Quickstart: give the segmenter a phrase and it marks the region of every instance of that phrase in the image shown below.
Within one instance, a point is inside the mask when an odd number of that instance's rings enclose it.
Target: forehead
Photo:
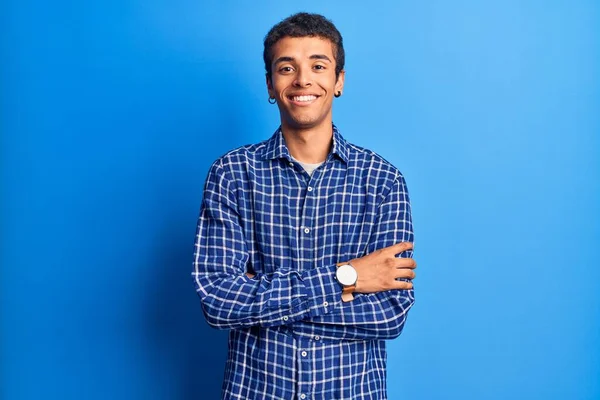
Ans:
[[[322,54],[328,56],[332,61],[334,58],[333,43],[328,39],[317,37],[284,37],[276,42],[272,49],[272,60],[275,60],[280,57],[290,57],[295,59],[310,58],[310,56],[317,54]]]

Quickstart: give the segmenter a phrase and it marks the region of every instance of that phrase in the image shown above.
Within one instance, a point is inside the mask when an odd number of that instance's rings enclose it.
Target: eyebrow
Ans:
[[[292,57],[287,56],[283,56],[278,58],[272,63],[275,65],[279,63],[286,62],[292,62],[296,60]],[[314,54],[309,57],[309,59],[325,60],[331,62],[332,62],[330,58],[327,55],[323,54]]]

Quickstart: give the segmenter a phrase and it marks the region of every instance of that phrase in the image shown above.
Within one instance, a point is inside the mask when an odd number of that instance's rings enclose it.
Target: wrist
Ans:
[[[347,302],[353,300],[354,297],[353,294],[355,292],[358,279],[358,274],[351,261],[344,262],[336,264],[336,278],[338,282],[342,288],[342,301]]]

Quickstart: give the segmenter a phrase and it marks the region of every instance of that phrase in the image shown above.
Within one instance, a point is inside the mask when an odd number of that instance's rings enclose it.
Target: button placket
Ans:
[[[309,350],[299,349],[299,357],[300,381],[298,386],[299,398],[302,399],[310,399],[310,388],[312,384],[310,381],[312,374],[310,366],[311,364],[311,355]]]

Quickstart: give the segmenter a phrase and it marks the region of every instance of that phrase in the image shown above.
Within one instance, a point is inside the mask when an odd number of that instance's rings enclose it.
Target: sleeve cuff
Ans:
[[[301,277],[305,285],[306,294],[309,301],[309,317],[317,317],[328,313],[335,309],[341,302],[342,289],[335,277],[336,265],[331,265],[309,270],[302,273]]]

